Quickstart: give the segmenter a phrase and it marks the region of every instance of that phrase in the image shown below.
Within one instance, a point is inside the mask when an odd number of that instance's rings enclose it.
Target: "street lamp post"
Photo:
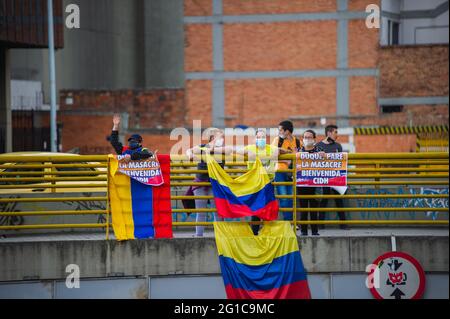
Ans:
[[[50,101],[51,105],[50,116],[50,134],[51,142],[50,140],[51,148],[51,152],[58,152],[57,143],[57,136],[56,113],[56,92],[55,59],[54,36],[53,8],[53,0],[47,0],[48,20],[48,34],[49,56],[49,65],[50,87]]]

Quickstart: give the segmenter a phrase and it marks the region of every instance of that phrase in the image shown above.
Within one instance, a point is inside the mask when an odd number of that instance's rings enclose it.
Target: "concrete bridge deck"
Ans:
[[[176,229],[174,239],[118,241],[111,239],[106,241],[104,233],[10,235],[6,238],[0,238],[0,298],[101,298],[225,298],[224,290],[213,231],[208,227],[203,238],[193,238],[194,229]],[[367,275],[366,267],[382,254],[392,250],[391,235],[395,236],[396,249],[411,255],[419,261],[426,274],[426,293],[423,298],[449,298],[448,278],[449,260],[449,227],[367,228],[352,227],[349,231],[332,228],[321,230],[321,236],[299,236],[298,240],[304,264],[307,271],[313,298],[372,298],[364,283]],[[66,266],[74,263],[79,266],[82,289],[67,289],[64,283],[67,277]]]
[[[333,228],[320,230],[320,236],[307,236],[306,238],[310,237],[314,238],[327,237],[372,237],[401,236],[430,236],[449,237],[449,227],[430,227],[424,226],[422,227],[373,227],[369,228],[363,227],[353,227],[348,230],[344,230]],[[60,233],[48,234],[25,234],[27,235],[16,234],[0,235],[0,243],[11,243],[44,241],[101,240],[105,240],[105,232],[95,232]],[[183,229],[178,229],[174,230],[174,238],[190,238],[194,237],[195,232],[193,227],[189,228],[183,226]],[[211,227],[205,229],[204,238],[214,238],[214,233]],[[114,234],[110,233],[110,239],[115,239]],[[300,231],[297,231],[297,235],[302,238]]]

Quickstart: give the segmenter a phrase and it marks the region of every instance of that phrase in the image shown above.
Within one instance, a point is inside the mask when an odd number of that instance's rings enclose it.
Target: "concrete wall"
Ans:
[[[123,242],[107,241],[81,241],[0,243],[0,298],[187,298],[197,298],[204,299],[225,298],[214,238],[182,238],[167,240],[144,240]],[[322,237],[318,238],[299,238],[299,244],[313,298],[372,298],[364,283],[366,278],[365,270],[367,265],[373,262],[377,256],[391,250],[391,242],[389,237]],[[397,237],[397,250],[408,253],[417,259],[427,274],[427,284],[424,298],[448,298],[448,237],[431,237]],[[80,269],[80,289],[69,289],[65,287],[66,267],[70,264],[77,264]],[[191,290],[194,285],[198,288]]]
[[[0,47],[0,152],[12,152],[12,123],[11,106],[10,83],[10,64],[11,50],[5,49],[7,48]]]
[[[174,276],[127,278],[102,278],[80,280],[80,288],[67,288],[64,281],[58,280],[42,281],[0,282],[0,299],[94,299],[198,299],[225,299],[226,295],[222,277],[218,275],[206,275],[194,276],[176,275]],[[313,299],[374,299],[364,283],[368,275],[361,273],[343,274],[338,272],[328,274],[308,274],[308,283]],[[448,274],[442,273],[426,273],[425,291],[422,299],[449,299]],[[192,289],[195,285],[196,289]]]
[[[180,88],[184,87],[184,40],[183,17],[183,0],[150,0],[144,1],[145,43],[145,88]]]
[[[433,10],[449,1],[443,0],[432,0],[428,1],[416,0],[382,0],[382,11],[390,13],[382,16],[382,27],[380,36],[381,44],[388,45],[388,19],[400,23],[399,37],[399,41],[401,45],[424,44],[449,43],[448,26],[449,13],[448,9],[440,13],[432,14]]]
[[[123,242],[111,241],[65,241],[53,242],[49,241],[12,243],[0,243],[0,281],[14,281],[28,279],[37,279],[41,280],[66,278],[65,268],[68,264],[77,264],[80,268],[81,278],[98,278],[112,276],[163,276],[176,274],[183,275],[197,275],[220,274],[216,246],[214,238],[176,238],[168,240],[140,240]],[[391,237],[328,237],[322,236],[318,238],[299,238],[299,243],[307,273],[328,273],[339,272],[343,273],[364,272],[367,265],[371,263],[381,254],[391,250]],[[419,237],[398,236],[397,241],[397,250],[405,252],[415,257],[427,272],[448,272],[448,237],[423,236]]]
[[[114,0],[64,0],[64,8],[69,4],[76,4],[80,7],[81,29],[64,29],[64,48],[56,52],[57,90],[100,89],[114,90],[132,88],[138,89],[151,88],[179,88],[184,86],[182,0],[134,0],[130,1]],[[17,79],[42,81],[44,92],[45,102],[48,103],[49,90],[48,83],[48,54],[46,49],[35,49],[31,50],[13,49],[11,55],[12,78]]]

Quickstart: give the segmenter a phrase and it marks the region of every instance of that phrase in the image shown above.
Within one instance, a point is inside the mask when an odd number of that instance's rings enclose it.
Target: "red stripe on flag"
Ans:
[[[170,191],[170,155],[158,155],[158,159],[160,163],[161,168],[164,182],[161,186],[153,186],[153,220],[155,232],[155,238],[173,238],[172,223],[171,194]]]
[[[216,197],[215,202],[217,210],[220,216],[224,218],[237,218],[251,216],[256,216],[264,220],[276,220],[278,217],[278,210],[279,208],[277,200],[271,201],[264,207],[256,211],[252,211],[248,206],[244,205],[240,205],[232,204],[226,200]]]
[[[234,288],[230,285],[227,285],[225,288],[228,299],[311,299],[310,291],[307,280],[302,280],[297,282],[277,288],[269,290],[263,291],[262,290],[248,291],[243,289],[239,289]]]

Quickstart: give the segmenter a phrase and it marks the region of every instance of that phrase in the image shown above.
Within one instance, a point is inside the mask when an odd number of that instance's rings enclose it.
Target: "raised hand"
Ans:
[[[114,114],[113,119],[113,130],[115,131],[119,130],[120,123],[121,119],[119,114]]]

